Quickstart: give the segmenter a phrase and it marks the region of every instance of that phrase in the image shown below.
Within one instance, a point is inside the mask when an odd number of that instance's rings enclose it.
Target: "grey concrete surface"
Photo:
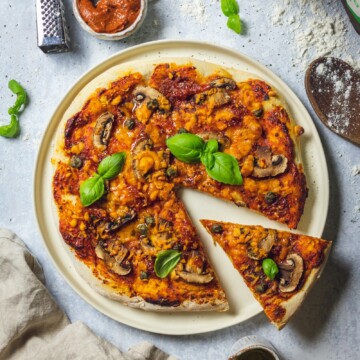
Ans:
[[[140,32],[124,41],[106,42],[95,39],[83,31],[74,18],[70,0],[64,1],[73,45],[73,52],[56,55],[45,55],[36,46],[35,2],[16,1],[2,1],[0,13],[0,105],[1,123],[7,121],[7,108],[13,100],[7,88],[7,81],[12,78],[21,82],[28,90],[30,102],[21,118],[22,133],[18,139],[10,140],[0,138],[0,227],[10,228],[23,238],[30,249],[39,259],[44,268],[49,290],[72,321],[83,321],[99,335],[104,337],[123,350],[143,340],[147,340],[182,359],[225,359],[232,345],[238,338],[252,334],[262,335],[273,343],[284,359],[360,359],[360,300],[360,247],[360,149],[337,136],[324,127],[313,112],[306,96],[303,83],[304,71],[300,66],[293,66],[293,61],[297,56],[294,35],[286,25],[273,26],[271,19],[272,8],[281,0],[260,1],[240,1],[242,17],[245,25],[245,35],[238,36],[227,29],[217,0],[202,0],[207,6],[202,16],[188,15],[180,4],[190,0],[159,0],[150,2],[148,16]],[[177,337],[152,334],[131,328],[108,318],[95,310],[77,295],[57,272],[46,252],[36,225],[32,196],[32,179],[34,171],[34,162],[41,137],[52,112],[67,90],[83,72],[116,52],[134,45],[158,39],[191,39],[208,41],[217,44],[229,46],[252,57],[267,66],[289,84],[309,110],[320,134],[326,154],[330,176],[330,204],[327,222],[323,237],[334,241],[334,246],[325,272],[301,310],[284,330],[278,332],[262,314],[246,322],[227,329],[206,334]],[[360,39],[348,22],[340,1],[319,1],[330,14],[342,14],[346,22],[344,37],[349,43],[343,56],[351,55],[358,63]],[[199,0],[193,0],[194,7],[200,4]]]

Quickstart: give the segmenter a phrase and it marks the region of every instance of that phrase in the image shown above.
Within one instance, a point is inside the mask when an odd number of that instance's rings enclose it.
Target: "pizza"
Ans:
[[[293,316],[320,275],[327,261],[332,242],[309,236],[282,231],[264,228],[260,226],[248,226],[209,220],[200,220],[203,225],[213,238],[224,250],[232,262],[236,270],[240,273],[246,284],[262,307],[270,320],[279,329],[285,326],[289,319]]]
[[[229,309],[226,297],[191,221],[176,191],[181,187],[192,188],[258,212],[271,219],[295,229],[302,215],[307,194],[306,181],[301,162],[298,137],[304,130],[295,124],[286,110],[284,103],[272,87],[254,75],[195,60],[181,59],[169,59],[161,63],[132,63],[115,66],[88,83],[75,98],[65,113],[59,127],[54,156],[53,197],[59,220],[59,229],[79,271],[92,287],[104,295],[128,305],[148,310],[212,310],[223,311]],[[176,158],[167,147],[167,140],[177,134],[191,134],[216,148],[203,162],[187,163]],[[219,158],[231,159],[231,166],[239,169],[236,178],[242,177],[241,181],[233,182],[230,174],[227,183],[216,180],[209,170],[219,152]],[[125,160],[120,170],[111,179],[102,174],[103,162],[109,163],[120,153]],[[81,197],[90,178],[93,186],[85,196],[100,195],[89,204]],[[165,255],[170,255],[163,262],[169,273],[161,278],[155,267]],[[227,168],[218,167],[218,176],[222,177]]]

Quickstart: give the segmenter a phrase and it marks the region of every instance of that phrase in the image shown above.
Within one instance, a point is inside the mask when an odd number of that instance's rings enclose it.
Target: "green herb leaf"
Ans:
[[[193,134],[187,133],[181,133],[183,134],[178,134],[174,136],[167,139],[166,143],[172,154],[179,160],[188,163],[195,163],[199,161],[202,153],[205,147],[205,143],[203,139]]]
[[[274,280],[275,276],[278,274],[279,270],[277,265],[274,260],[270,259],[271,258],[267,258],[263,260],[262,265],[263,270],[266,275],[272,280]]]
[[[206,143],[204,152],[212,154],[216,152],[218,152],[218,148],[219,148],[217,140],[213,139],[211,139]]]
[[[9,89],[15,94],[17,95],[17,98],[15,104],[11,107],[8,110],[9,115],[17,115],[23,105],[25,105],[27,99],[27,95],[25,90],[24,89],[18,82],[14,80],[10,80],[8,84]]]
[[[225,153],[217,152],[212,155],[214,158],[214,162],[212,166],[206,166],[206,169],[210,177],[218,181],[226,184],[235,185],[241,185],[243,181],[242,178],[237,160],[231,155]]]
[[[159,253],[158,254],[156,258],[154,268],[156,275],[160,278],[164,278],[169,275],[171,271],[175,268],[181,257],[181,252],[174,250],[166,250]]]
[[[11,115],[11,119],[10,124],[6,125],[0,126],[0,136],[2,136],[8,138],[13,138],[17,137],[20,133],[20,127],[18,119],[16,115]]]
[[[234,15],[229,16],[227,23],[228,28],[229,28],[234,31],[238,34],[240,34],[242,30],[242,27],[240,18],[238,14],[234,14]]]
[[[221,0],[221,8],[224,15],[229,17],[229,16],[240,13],[239,12],[239,8],[238,4],[236,0]]]
[[[213,154],[212,153],[208,153],[206,152],[201,156],[201,160],[202,164],[206,167],[207,170],[213,168],[213,167],[215,163],[215,158]]]
[[[80,186],[80,198],[82,205],[86,207],[89,206],[102,197],[104,193],[104,180],[100,175],[96,174],[94,176],[90,178],[83,182]]]
[[[98,172],[105,180],[109,180],[117,176],[122,170],[125,162],[126,156],[127,155],[123,152],[119,152],[105,158],[101,161],[98,167]]]

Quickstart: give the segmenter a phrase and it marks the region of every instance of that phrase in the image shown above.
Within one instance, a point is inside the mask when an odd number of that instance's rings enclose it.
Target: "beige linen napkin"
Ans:
[[[44,359],[48,360],[77,359],[95,360],[109,359],[132,360],[177,360],[172,356],[170,356],[149,343],[142,343],[130,349],[127,353],[123,353],[110,343],[94,334],[87,326],[80,322],[71,324],[44,286],[45,280],[41,266],[28,250],[22,241],[13,233],[4,229],[0,229],[0,359]]]

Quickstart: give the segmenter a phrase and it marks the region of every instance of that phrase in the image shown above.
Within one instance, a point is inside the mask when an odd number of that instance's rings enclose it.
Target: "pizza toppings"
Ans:
[[[291,292],[295,291],[298,285],[303,274],[304,268],[303,260],[301,256],[295,253],[291,253],[293,254],[289,254],[284,262],[278,264],[280,271],[280,279],[279,290],[282,292]]]
[[[209,83],[210,87],[223,88],[227,90],[235,90],[237,87],[236,83],[233,79],[222,77],[224,78],[219,78],[214,80]]]
[[[222,88],[210,88],[212,89],[200,93],[195,95],[195,103],[199,105],[202,105],[206,103],[208,105],[210,109],[215,107],[219,107],[228,103],[232,100],[231,99],[230,95],[226,92],[226,90]]]
[[[82,168],[80,167],[84,164],[83,163],[80,157],[76,155],[73,155],[70,161],[70,166],[74,168]]]
[[[253,171],[251,176],[258,178],[270,177],[274,177],[285,172],[287,168],[288,160],[285,156],[277,154],[273,156],[270,148],[266,146],[261,146],[256,150],[255,155],[255,162]]]
[[[177,271],[177,275],[184,280],[189,283],[206,284],[213,280],[213,276],[208,273],[203,273],[205,262],[204,257],[200,255],[197,251],[192,251],[186,263],[184,272],[182,264],[178,267],[182,270]]]
[[[125,276],[129,274],[132,270],[130,262],[126,258],[128,257],[129,251],[123,244],[114,249],[115,246],[111,243],[113,245],[111,249],[108,248],[106,249],[103,241],[99,241],[95,249],[95,252],[98,258],[102,259],[105,263],[108,268],[112,271],[118,275]],[[117,255],[112,256],[110,255],[109,249]]]
[[[157,90],[149,86],[137,85],[133,92],[134,102],[136,106],[135,113],[137,118],[140,122],[145,123],[149,120],[153,112],[158,110],[162,113],[168,112],[170,109],[170,104],[166,97]]]
[[[259,260],[263,259],[268,256],[268,255],[272,248],[276,240],[276,231],[272,230],[269,230],[266,236],[260,242],[256,239],[253,240],[255,241],[250,241],[250,243],[247,250],[248,257],[254,260]]]
[[[94,128],[93,137],[93,141],[95,148],[99,149],[101,151],[105,150],[106,148],[111,134],[111,130],[113,125],[114,117],[111,113],[107,112],[104,112],[97,120]]]
[[[113,232],[117,231],[122,227],[136,218],[137,214],[133,209],[129,209],[129,210],[126,214],[115,219],[109,222],[102,223],[98,228],[98,232],[102,233],[106,233]]]

